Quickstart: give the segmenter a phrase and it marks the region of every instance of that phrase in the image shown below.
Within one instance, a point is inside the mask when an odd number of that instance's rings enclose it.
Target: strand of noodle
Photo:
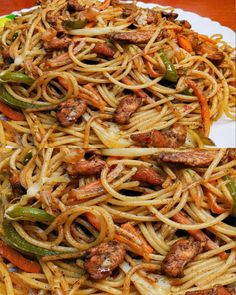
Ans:
[[[14,295],[14,291],[11,278],[8,271],[6,265],[2,262],[2,258],[0,261],[0,272],[2,276],[5,286],[6,294],[9,295]]]

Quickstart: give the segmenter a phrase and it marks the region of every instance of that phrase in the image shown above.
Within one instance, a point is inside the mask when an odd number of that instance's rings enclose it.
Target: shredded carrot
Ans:
[[[210,112],[207,99],[204,95],[203,93],[195,82],[191,80],[187,80],[187,85],[193,89],[194,93],[197,97],[200,105],[201,110],[201,114],[203,126],[204,135],[208,137],[209,135],[211,123],[210,118]]]
[[[150,76],[150,77],[155,78],[159,77],[160,76],[153,68],[150,62],[146,62],[147,71]]]
[[[0,102],[0,112],[2,113],[8,118],[15,121],[23,121],[25,120],[25,116],[21,113],[14,110],[10,107],[4,103],[2,102]]]
[[[217,204],[216,199],[216,198],[210,190],[206,189],[206,191],[207,201],[211,211],[216,214],[220,214],[226,212],[226,209]],[[216,181],[212,181],[211,184],[215,186],[217,185],[217,181],[215,180]]]
[[[84,84],[84,88],[90,91],[95,95],[97,99],[92,98],[88,95],[84,93],[82,94],[86,96],[87,96],[87,100],[88,100],[95,106],[101,110],[104,110],[105,106],[107,106],[106,102],[103,99],[100,95],[98,91],[93,87],[93,84],[89,83],[85,85]]]
[[[205,35],[200,34],[198,35],[199,39],[200,39],[204,41],[208,42],[215,45],[216,43],[217,45],[217,41],[209,38],[209,37]]]
[[[59,83],[66,89],[68,90],[69,86],[68,81],[65,79],[59,76],[58,78],[57,78]]]
[[[191,43],[188,38],[180,34],[178,36],[177,34],[177,39],[179,46],[185,50],[190,53],[193,52],[192,44]]]
[[[85,26],[85,28],[91,28],[95,26],[96,24],[96,22],[94,21],[90,21],[92,22],[88,22]]]
[[[150,97],[141,89],[133,89],[132,91],[137,95],[143,99],[148,103],[152,103],[155,101]],[[124,84],[129,85],[135,85],[135,83],[130,79],[127,77],[125,77],[121,80]]]
[[[205,247],[207,250],[211,250],[219,248],[218,247],[218,245],[213,241],[204,233],[200,230],[187,230],[187,232],[191,235],[197,240],[201,242],[205,243]],[[180,213],[178,213],[172,217],[173,220],[181,224],[184,224],[189,225],[193,224],[189,218]],[[222,252],[218,254],[222,259],[225,259],[229,256],[224,252]]]
[[[41,272],[41,268],[40,264],[34,261],[29,260],[24,257],[19,253],[15,250],[10,247],[6,244],[4,242],[0,241],[0,255],[7,259],[8,260],[20,269],[26,272],[31,273],[39,273]]]
[[[222,295],[230,295],[234,293],[229,292],[227,289],[222,286],[218,286],[217,289],[217,294]]]
[[[121,226],[123,228],[134,235],[134,236],[138,237],[139,241],[140,240],[142,244],[141,246],[143,250],[144,251],[148,254],[154,253],[153,252],[153,248],[149,246],[149,245],[143,237],[135,228],[130,222],[128,222],[126,223]]]
[[[99,218],[93,214],[89,212],[86,212],[85,215],[89,222],[91,224],[98,230],[100,230],[101,227]]]
[[[110,6],[110,4],[111,0],[105,0],[99,7],[100,10],[104,10]]]

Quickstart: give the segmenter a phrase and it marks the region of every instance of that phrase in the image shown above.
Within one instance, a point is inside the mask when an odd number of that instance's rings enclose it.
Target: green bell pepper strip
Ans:
[[[194,94],[190,91],[191,90],[187,88],[180,93],[181,94],[188,96],[192,96]]]
[[[26,165],[31,159],[33,155],[32,156],[32,152],[28,152],[30,153],[27,153],[23,161],[23,164]]]
[[[0,101],[2,101],[8,105],[14,108],[23,109],[27,109],[40,108],[45,107],[50,105],[48,104],[35,104],[22,101],[19,100],[15,98],[7,92],[4,86],[0,83]]]
[[[78,29],[85,28],[83,27],[87,24],[87,20],[85,19],[81,20],[83,19],[79,19],[75,21],[66,20],[62,22],[62,24],[65,28],[69,30],[74,29]]]
[[[30,86],[31,85],[33,84],[34,80],[34,79],[20,72],[15,72],[5,71],[1,73],[0,74],[0,80],[4,82],[8,82],[23,83]]]
[[[4,238],[7,244],[20,251],[26,253],[30,253],[39,256],[57,255],[63,253],[63,252],[42,248],[31,244],[20,236],[17,232],[13,226],[10,221],[5,218],[2,224],[5,237]]]
[[[14,20],[16,17],[16,15],[12,14],[9,15],[5,17],[9,19],[11,20]]]
[[[36,208],[26,207],[15,207],[11,209],[6,211],[5,213],[5,217],[8,219],[13,220],[25,220],[34,221],[47,222],[51,222],[53,221],[55,217],[49,214],[44,210]]]
[[[228,182],[227,183],[226,186],[229,191],[231,194],[233,198],[234,204],[231,214],[232,215],[236,217],[236,184],[234,180],[230,177],[226,175],[226,176],[223,177],[223,180]]]
[[[159,50],[158,52],[166,68],[166,70],[164,78],[169,81],[173,82],[177,82],[178,78],[176,70],[174,66],[171,61],[170,61],[166,55],[163,50]]]

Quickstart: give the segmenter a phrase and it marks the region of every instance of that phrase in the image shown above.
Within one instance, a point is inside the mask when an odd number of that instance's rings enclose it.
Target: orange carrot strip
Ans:
[[[65,79],[59,76],[58,78],[57,78],[59,83],[66,89],[68,90],[69,86],[68,81]]]
[[[8,260],[20,269],[26,272],[31,273],[39,273],[41,272],[41,268],[40,264],[34,261],[29,260],[24,257],[19,253],[15,250],[10,247],[6,244],[4,242],[0,241],[0,255],[7,259]]]
[[[192,44],[191,43],[188,38],[187,38],[184,36],[179,34],[178,36],[177,34],[177,39],[179,46],[185,50],[190,53],[193,52]]]
[[[204,233],[200,230],[187,230],[187,232],[191,235],[197,240],[201,242],[206,242],[205,247],[207,250],[211,250],[219,248],[218,247],[218,245],[214,242]],[[178,213],[172,217],[173,220],[181,224],[185,224],[189,225],[193,224],[189,218],[180,213]],[[218,254],[222,259],[225,259],[229,256],[224,252],[222,252]]]
[[[226,209],[217,204],[216,199],[216,198],[212,193],[210,190],[206,189],[206,193],[207,199],[208,204],[212,212],[216,214],[220,214],[226,212]],[[216,181],[212,181],[211,184],[213,184],[215,186],[217,185],[217,181],[215,180]]]
[[[104,10],[110,6],[110,4],[111,0],[105,0],[99,7],[100,10]]]
[[[152,65],[148,62],[146,62],[146,63],[148,74],[151,76],[149,77],[156,78],[160,76],[153,68]]]
[[[200,34],[198,35],[199,39],[200,39],[215,45],[216,43],[217,45],[217,41],[209,38],[209,37],[205,35]]]
[[[133,92],[143,99],[146,100],[147,103],[152,103],[155,101],[150,97],[141,89],[132,89]],[[135,83],[127,77],[123,77],[121,81],[125,84],[130,85],[135,85]]]
[[[2,102],[0,102],[0,112],[4,114],[7,117],[12,120],[17,121],[23,121],[25,120],[25,116],[21,113],[14,110],[10,107],[4,103]]]
[[[87,83],[89,84],[84,85],[84,88],[90,91],[95,94],[98,99],[94,100],[94,99],[92,100],[97,102],[93,104],[95,105],[95,106],[102,110],[108,105],[106,103],[100,95],[98,91],[95,89],[94,88],[92,84],[91,83]],[[89,95],[85,94],[86,96],[90,97]],[[91,98],[90,99],[91,101]]]
[[[131,223],[127,222],[127,223],[121,225],[122,229],[123,228],[134,235],[134,236],[139,237],[137,238],[141,241],[142,245],[141,246],[143,250],[144,251],[148,254],[154,253],[153,252],[153,248],[150,246],[149,245],[142,235],[134,228],[136,227],[133,227]]]
[[[230,292],[227,290],[227,289],[222,286],[218,286],[217,289],[217,294],[222,295],[230,295],[235,294]]]
[[[98,230],[100,230],[101,226],[99,218],[93,214],[89,212],[86,212],[85,215],[89,222],[91,224]]]
[[[200,105],[201,110],[201,114],[203,126],[204,135],[208,137],[209,135],[211,123],[210,120],[210,112],[207,99],[202,92],[198,86],[195,82],[191,80],[187,80],[187,85],[193,89],[194,93],[197,97]]]
[[[94,21],[92,21],[88,23],[85,25],[85,28],[91,28],[95,26],[96,24],[96,22]]]

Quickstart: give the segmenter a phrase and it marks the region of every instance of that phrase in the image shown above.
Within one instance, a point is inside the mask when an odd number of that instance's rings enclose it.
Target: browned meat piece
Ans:
[[[89,274],[92,279],[97,280],[105,279],[107,277],[112,274],[112,271],[121,264],[124,260],[124,259],[126,252],[124,246],[120,243],[116,241],[108,241],[110,242],[106,242],[102,243],[98,246],[92,248],[87,252],[88,256],[87,255],[87,260],[84,264],[84,268]]]
[[[114,116],[115,121],[119,124],[125,124],[129,122],[129,119],[132,114],[142,105],[142,98],[138,96],[134,96],[132,95],[130,96],[124,97],[119,103],[116,109]]]
[[[178,16],[178,14],[176,13],[164,11],[162,11],[161,14],[161,16],[166,18],[166,19],[171,21],[175,20]]]
[[[229,148],[228,151],[228,155],[231,161],[232,160],[236,160],[236,148]]]
[[[14,198],[15,197],[20,197],[25,194],[26,194],[26,189],[22,186],[20,181],[20,177],[18,173],[14,172],[10,178],[9,179],[11,186]]]
[[[197,54],[203,56],[201,55],[206,55],[206,57],[214,63],[216,64],[220,64],[224,60],[224,56],[223,52],[220,51],[217,46],[214,45],[206,42],[203,42],[197,45],[197,46],[193,48],[196,53]]]
[[[133,176],[132,179],[135,180],[145,183],[153,185],[161,185],[164,181],[165,180],[163,176],[157,173],[154,169],[150,167],[140,166],[137,171]]]
[[[70,99],[60,104],[59,105],[57,109],[57,118],[61,124],[62,126],[67,127],[73,125],[85,112],[87,108],[87,105],[85,101],[76,99]]]
[[[190,291],[185,293],[185,295],[232,295],[236,294],[231,292],[230,288],[225,288],[222,286],[217,286],[211,289],[208,289],[196,291]]]
[[[100,56],[111,57],[113,57],[114,53],[113,49],[106,43],[97,43],[93,49],[92,52],[93,52]]]
[[[0,52],[0,55],[1,53],[3,59],[6,64],[10,64],[14,61],[13,60],[10,55],[10,51],[8,47],[3,48]]]
[[[187,20],[183,20],[179,21],[181,20],[176,20],[175,23],[187,29],[191,29],[192,26],[191,25]]]
[[[68,7],[74,10],[75,11],[81,11],[85,10],[85,8],[83,4],[84,3],[82,3],[78,0],[68,0]]]
[[[188,166],[199,167],[205,167],[209,166],[216,156],[218,152],[218,150],[214,149],[209,150],[203,149],[195,149],[190,151],[184,152],[168,152],[160,153],[158,157],[161,161],[170,163],[183,164]]]
[[[196,256],[202,251],[201,242],[184,239],[181,239],[174,243],[171,247],[169,252],[163,261],[161,267],[163,273],[169,277],[180,278],[184,276],[184,268],[188,262],[192,261],[195,257]]]
[[[140,134],[137,134],[131,135],[131,138],[136,144],[144,146],[152,146],[161,148],[165,147],[172,148],[177,148],[183,145],[185,142],[187,134],[186,129],[182,124],[176,123],[170,128],[166,130],[160,131],[156,130],[152,130],[152,131]]]
[[[150,40],[152,36],[154,31],[150,30],[135,30],[137,31],[120,32],[111,34],[111,39],[115,40],[116,41],[122,41],[130,43],[138,44],[139,43],[146,43]]]
[[[68,174],[72,175],[89,176],[100,174],[102,170],[105,166],[106,162],[98,159],[94,159],[89,161],[85,160],[82,160],[76,163],[71,164],[71,163],[67,165],[66,169],[68,173]]]
[[[50,41],[48,42],[49,41],[44,42],[44,48],[48,50],[59,50],[68,48],[69,44],[70,45],[72,41],[70,38],[66,37],[59,38],[55,37]]]

